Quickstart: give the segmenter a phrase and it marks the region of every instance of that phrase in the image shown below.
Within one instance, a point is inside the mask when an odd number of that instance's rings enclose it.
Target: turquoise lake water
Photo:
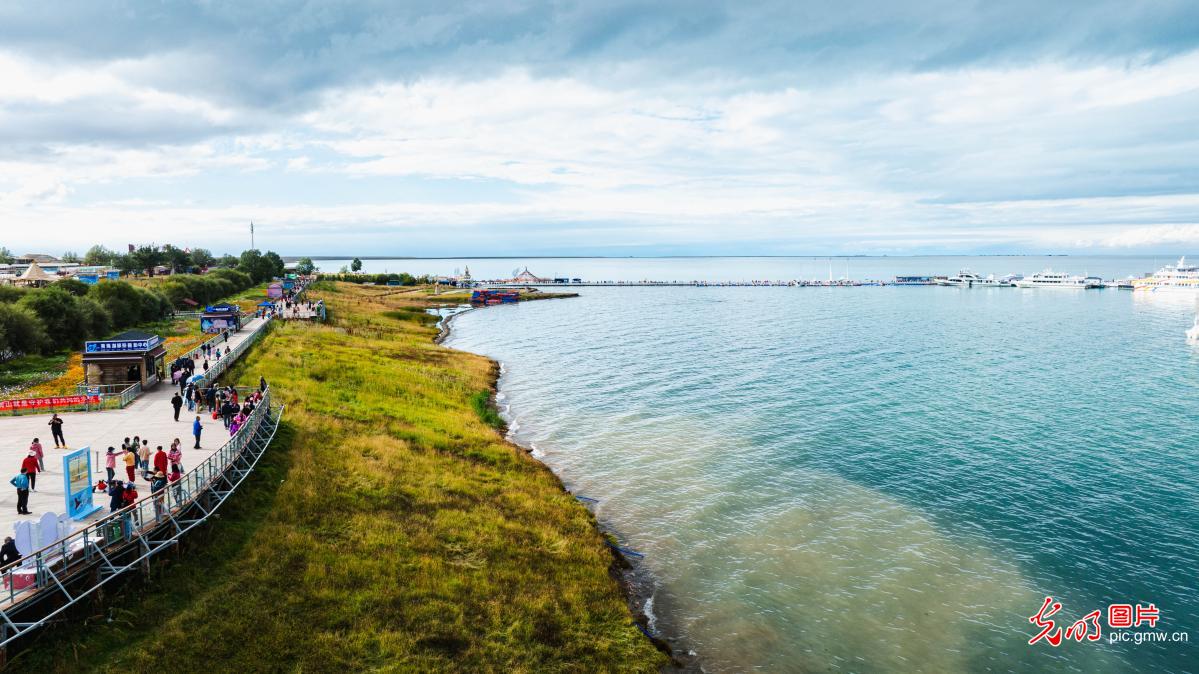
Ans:
[[[1115,644],[1101,643],[1026,644],[1036,631],[1028,621],[1049,594],[1065,605],[1057,618],[1062,626],[1110,603],[1155,603],[1162,615],[1156,629],[1199,637],[1199,448],[1199,351],[1183,338],[1195,312],[1195,298],[1113,291],[866,287],[854,288],[584,288],[581,298],[475,310],[456,319],[450,346],[492,356],[502,362],[501,397],[516,441],[533,448],[575,493],[598,499],[597,517],[646,558],[640,564],[653,577],[655,629],[695,650],[706,669],[718,671],[1196,671],[1199,660],[1195,644]],[[1089,272],[1123,276],[1152,267],[1153,259],[1091,259]],[[1009,265],[991,270],[982,259],[951,261],[925,273],[1035,271]]]

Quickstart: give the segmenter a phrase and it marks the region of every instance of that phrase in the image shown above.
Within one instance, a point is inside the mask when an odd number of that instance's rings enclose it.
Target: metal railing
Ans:
[[[204,383],[210,383],[220,377],[230,366],[234,362],[269,329],[272,319],[267,317],[262,325],[247,338],[237,345],[230,349],[230,353],[222,356],[214,362],[210,362],[210,367],[205,371],[199,374],[202,379],[196,381],[198,386]]]
[[[0,570],[0,648],[55,617],[121,574],[139,565],[146,566],[151,556],[177,543],[183,534],[206,520],[248,476],[274,437],[283,411],[282,406],[272,413],[270,388],[238,432],[216,452],[180,479],[124,508],[118,510]],[[24,614],[43,598],[56,598],[50,609],[28,619]]]

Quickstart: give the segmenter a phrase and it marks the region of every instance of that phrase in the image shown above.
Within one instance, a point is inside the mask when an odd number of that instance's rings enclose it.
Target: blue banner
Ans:
[[[91,465],[91,452],[90,447],[84,447],[63,456],[66,503],[67,515],[76,520],[83,520],[103,507],[93,504],[93,489]]]
[[[156,335],[146,340],[119,340],[89,341],[85,343],[85,353],[93,353],[146,351],[152,348],[161,342],[161,338]]]

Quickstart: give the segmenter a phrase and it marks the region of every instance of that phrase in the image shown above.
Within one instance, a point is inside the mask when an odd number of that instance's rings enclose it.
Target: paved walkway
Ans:
[[[213,420],[210,413],[201,415],[202,433],[201,449],[195,451],[192,430],[195,413],[188,414],[186,405],[182,408],[179,422],[174,421],[170,400],[179,387],[161,382],[121,410],[62,413],[64,437],[69,445],[69,450],[55,449],[48,424],[50,413],[33,415],[0,417],[0,539],[13,533],[13,524],[20,520],[37,521],[45,512],[66,513],[65,486],[62,457],[68,452],[87,446],[92,450],[93,482],[106,476],[104,456],[109,445],[119,449],[124,438],[136,436],[149,440],[152,451],[160,445],[167,451],[172,440],[179,437],[183,451],[183,467],[186,472],[207,458],[228,441],[230,436],[220,420]],[[37,474],[37,490],[30,493],[29,506],[32,515],[17,515],[16,510],[16,491],[8,481],[20,472],[20,466],[34,437],[40,438],[44,451],[45,472]],[[267,324],[265,319],[257,318],[246,323],[242,330],[229,336],[228,346],[232,349],[252,337]],[[108,512],[108,495],[95,494],[95,503],[105,507],[91,518],[98,519]],[[138,471],[135,483],[141,496],[149,495],[149,486]],[[117,479],[126,480],[123,462],[118,459]]]

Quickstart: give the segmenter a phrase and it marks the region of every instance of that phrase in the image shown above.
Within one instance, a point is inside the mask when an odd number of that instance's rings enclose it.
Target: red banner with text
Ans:
[[[90,404],[97,404],[101,401],[99,396],[89,395],[75,395],[73,396],[62,396],[0,401],[0,412],[19,410],[75,406]]]

